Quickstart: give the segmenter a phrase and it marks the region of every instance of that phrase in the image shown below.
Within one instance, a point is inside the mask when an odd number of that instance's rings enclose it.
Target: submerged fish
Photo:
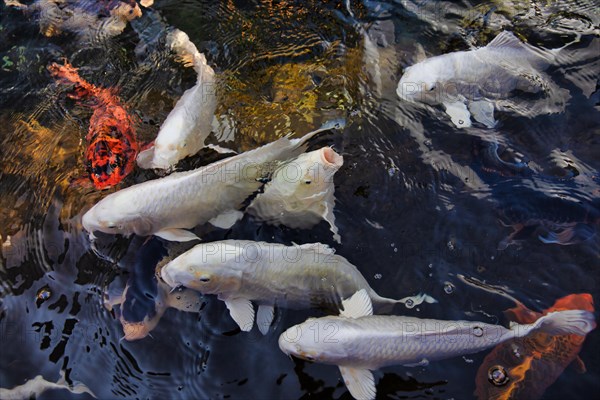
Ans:
[[[298,139],[282,138],[256,149],[190,171],[174,173],[166,177],[137,184],[107,196],[85,213],[82,219],[83,228],[90,233],[97,231],[113,234],[136,234],[142,236],[155,235],[171,241],[186,241],[199,239],[196,235],[186,230],[207,222],[222,228],[230,227],[244,214],[238,209],[242,207],[244,201],[261,187],[265,178],[269,176],[277,163],[296,156],[304,150],[303,146],[307,140],[319,132],[340,126],[340,121],[335,121]]]
[[[93,392],[84,384],[75,382],[72,386],[68,384],[65,378],[65,372],[61,370],[59,379],[56,383],[45,380],[41,375],[38,375],[34,378],[27,381],[22,385],[17,386],[11,389],[0,388],[0,399],[5,400],[24,400],[33,398],[37,398],[43,393],[49,390],[63,389],[75,394],[87,393],[93,397],[96,398]]]
[[[523,43],[510,32],[502,31],[487,46],[468,51],[460,51],[429,58],[406,69],[398,84],[397,95],[404,100],[422,102],[434,105],[442,104],[455,125],[460,128],[471,127],[471,113],[475,120],[490,128],[495,126],[494,108],[500,105],[499,101],[509,98],[514,91],[520,91],[528,93],[539,93],[547,91],[555,84],[542,72],[553,63],[560,49],[546,50]]]
[[[261,333],[266,334],[272,322],[275,305],[296,309],[316,306],[333,305],[339,308],[340,300],[363,288],[375,305],[389,308],[400,301],[381,297],[372,289],[356,267],[341,256],[334,254],[334,250],[323,244],[319,243],[290,246],[272,243],[237,240],[227,240],[198,245],[167,264],[161,271],[162,278],[171,287],[183,286],[197,290],[205,294],[216,294],[220,300],[224,301],[232,317],[243,331],[251,331],[254,321],[254,311],[252,301],[258,303],[257,324]]]
[[[159,239],[153,238],[144,243],[136,253],[133,266],[125,288],[122,292],[110,295],[111,289],[108,290],[105,305],[109,310],[118,305],[117,315],[122,325],[124,334],[123,339],[130,341],[143,339],[156,327],[164,313],[169,307],[188,312],[199,312],[202,305],[202,300],[199,293],[190,289],[182,289],[175,291],[163,282],[157,279],[155,268],[169,254]]]
[[[524,399],[533,400],[541,397],[546,389],[558,378],[569,364],[573,364],[584,372],[585,367],[582,361],[577,356],[586,337],[574,334],[553,336],[539,331],[522,338],[516,338],[498,345],[487,355],[478,370],[476,380],[476,389],[475,394],[478,399],[504,400],[515,399]],[[573,294],[557,300],[553,306],[542,313],[538,313],[530,310],[520,303],[514,308],[507,311],[507,315],[510,319],[519,323],[533,323],[549,313],[565,310],[581,310],[594,311],[592,296],[588,294]]]
[[[547,244],[571,245],[587,241],[597,236],[597,231],[600,224],[600,201],[597,197],[591,201],[584,199],[577,201],[559,196],[552,196],[526,188],[515,190],[514,185],[506,188],[498,188],[497,195],[499,206],[500,221],[503,225],[512,227],[513,231],[499,243],[498,250],[504,250],[509,246],[516,243],[532,231],[536,232],[539,240]]]
[[[309,229],[323,219],[328,222],[337,242],[342,242],[336,226],[333,211],[335,201],[333,176],[343,164],[343,157],[339,155],[330,147],[324,147],[318,150],[303,154],[279,167],[274,173],[272,179],[265,186],[264,192],[256,197],[248,208],[247,212],[270,224],[281,224],[293,228]]]
[[[165,169],[170,170],[181,160],[196,153],[205,146],[204,142],[210,133],[216,107],[215,80],[213,69],[208,65],[205,56],[198,51],[196,47],[185,33],[176,29],[167,36],[168,45],[186,65],[191,65],[197,73],[197,81],[196,85],[185,91],[163,123],[152,147],[139,153],[137,161],[139,166],[143,168]]]
[[[85,38],[110,37],[120,34],[126,27],[128,22],[143,15],[135,0],[108,0],[86,1],[54,0],[37,0],[30,4],[24,4],[17,0],[4,0],[5,4],[22,10],[26,13],[36,14],[39,20],[40,30],[42,34],[49,37],[58,35],[64,32],[71,32]]]
[[[375,399],[376,392],[372,370],[391,365],[417,366],[426,365],[429,361],[438,360],[479,352],[507,340],[525,336],[535,332],[543,332],[547,334],[574,334],[584,336],[595,327],[594,313],[584,310],[572,310],[549,313],[531,324],[515,324],[509,329],[501,326],[472,321],[448,321],[399,316],[387,316],[373,315],[371,301],[366,291],[362,290],[343,302],[342,316],[330,316],[310,319],[285,331],[279,338],[279,347],[285,354],[316,362],[338,365],[347,388],[355,399]]]
[[[118,184],[133,170],[138,149],[133,119],[122,105],[120,101],[110,89],[98,87],[82,79],[75,68],[68,63],[61,65],[54,63],[48,67],[51,74],[59,83],[74,85],[73,92],[68,96],[90,106],[94,111],[90,119],[89,130],[86,139],[88,145],[85,155],[87,168],[93,185],[98,189],[104,189]]]

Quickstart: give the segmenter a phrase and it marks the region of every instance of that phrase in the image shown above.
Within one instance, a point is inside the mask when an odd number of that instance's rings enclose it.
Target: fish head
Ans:
[[[235,268],[231,268],[224,264],[211,259],[202,254],[202,249],[203,245],[199,245],[176,258],[164,266],[161,271],[161,276],[165,283],[174,288],[182,286],[193,289],[205,294],[235,293],[240,289],[242,281],[242,272]]]
[[[84,229],[91,234],[96,231],[111,234],[120,234],[128,236],[134,233],[141,236],[146,236],[151,235],[154,231],[152,222],[147,218],[140,214],[131,200],[127,195],[128,191],[125,189],[118,192],[113,193],[103,199],[86,212],[82,218],[82,224]]]
[[[142,16],[142,12],[140,8],[134,0],[127,0],[123,1],[119,1],[116,6],[110,10],[111,16],[121,18],[125,20],[130,21]]]
[[[343,158],[330,147],[324,147],[318,150],[303,154],[279,168],[275,174],[272,184],[270,186],[274,187],[281,193],[286,196],[309,201],[312,199],[318,200],[319,195],[323,195],[333,187],[333,176],[343,164]]]
[[[406,68],[398,84],[397,93],[401,99],[412,102],[422,102],[430,104],[438,104],[444,102],[440,97],[443,93],[443,83],[449,74],[448,65],[444,65],[442,58],[434,57]]]
[[[313,362],[341,365],[347,359],[349,355],[341,336],[343,330],[342,321],[339,317],[325,317],[321,318],[310,318],[303,323],[290,327],[279,336],[278,343],[281,351],[287,355]]]

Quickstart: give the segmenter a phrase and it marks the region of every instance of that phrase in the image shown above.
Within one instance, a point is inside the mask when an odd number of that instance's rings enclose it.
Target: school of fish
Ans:
[[[185,91],[163,122],[153,143],[142,151],[136,132],[137,119],[113,88],[99,87],[83,79],[76,68],[67,62],[48,65],[49,73],[60,86],[67,86],[68,97],[93,110],[86,139],[85,167],[96,190],[119,186],[136,168],[162,170],[165,176],[120,188],[84,210],[80,223],[94,245],[95,233],[151,237],[141,248],[126,287],[107,297],[105,305],[111,311],[115,306],[126,340],[142,340],[155,328],[167,308],[199,313],[204,296],[214,296],[225,303],[232,321],[245,333],[257,326],[262,335],[269,334],[278,307],[289,309],[321,309],[334,314],[310,319],[281,331],[277,342],[282,353],[309,361],[338,366],[348,391],[356,399],[375,399],[377,391],[373,371],[386,366],[427,366],[430,362],[492,349],[478,371],[476,395],[481,399],[537,398],[576,359],[586,335],[596,327],[593,300],[589,294],[569,295],[539,314],[520,304],[510,311],[511,327],[474,321],[443,320],[394,315],[395,306],[408,301],[431,304],[437,301],[426,294],[398,299],[378,295],[358,267],[325,243],[284,244],[234,239],[196,244],[173,256],[167,249],[201,239],[194,230],[204,224],[227,230],[248,214],[255,224],[283,225],[293,229],[310,229],[323,221],[329,225],[333,241],[343,242],[334,213],[336,174],[344,165],[344,156],[328,145],[306,153],[310,141],[321,134],[344,129],[346,120],[333,120],[298,138],[295,132],[243,153],[204,143],[213,131],[217,100],[215,71],[186,34],[175,28],[167,34],[166,45],[184,66],[192,66],[197,76],[195,85]],[[526,44],[509,31],[502,31],[484,47],[434,56],[404,69],[396,90],[399,100],[443,107],[455,127],[469,129],[475,121],[492,130],[496,125],[495,111],[506,106],[516,91],[543,95],[547,91],[560,91],[545,72],[558,58],[563,48],[548,50]],[[42,35],[53,36],[65,32],[90,32],[82,26],[102,26],[104,37],[115,36],[143,12],[134,1],[107,2],[97,10],[84,9],[75,2],[38,0],[27,6],[15,0],[5,0],[6,4],[37,15]],[[55,384],[39,376],[13,389],[0,389],[1,398],[26,398],[60,387],[74,393],[92,393],[82,384],[67,385],[63,374]],[[231,155],[193,170],[174,172],[182,160],[193,156],[206,147]],[[539,370],[548,375],[541,384],[530,377]],[[365,31],[365,47],[372,53],[377,51]],[[553,108],[540,106],[538,112],[556,112]],[[569,238],[546,242],[569,244]],[[147,264],[153,266],[151,275],[147,271]]]

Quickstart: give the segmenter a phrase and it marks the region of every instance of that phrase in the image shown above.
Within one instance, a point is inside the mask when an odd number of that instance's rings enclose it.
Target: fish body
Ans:
[[[69,96],[85,104],[91,105],[94,111],[90,119],[89,130],[86,139],[88,146],[85,154],[86,164],[92,184],[98,189],[104,189],[118,184],[133,170],[138,149],[133,118],[129,114],[111,90],[98,87],[83,80],[79,75],[76,69],[69,64],[61,65],[54,63],[49,66],[50,73],[59,83],[74,85],[73,92]]]
[[[277,168],[270,182],[265,185],[264,191],[255,198],[248,208],[248,212],[261,220],[274,225],[281,224],[293,228],[308,229],[317,224],[320,220],[325,219],[330,225],[335,241],[342,242],[336,226],[333,210],[335,200],[333,176],[343,164],[343,157],[339,155],[329,147],[324,147],[318,150],[302,154]]]
[[[305,141],[319,132],[333,128],[337,124],[326,124],[320,129],[312,132],[299,139],[291,139],[285,137],[256,149],[190,171],[174,173],[168,176],[134,185],[107,196],[85,213],[82,219],[83,226],[88,232],[99,231],[107,233],[128,235],[135,234],[142,236],[157,235],[167,240],[186,241],[199,239],[192,233],[185,230],[207,222],[222,228],[231,227],[243,214],[238,210],[246,199],[261,187],[264,176],[269,176],[277,163],[293,157],[302,152]]]
[[[216,107],[215,80],[214,71],[207,63],[205,56],[200,53],[184,32],[176,29],[168,35],[167,41],[178,56],[187,65],[192,65],[197,74],[197,84],[185,91],[163,123],[152,147],[141,152],[138,156],[138,165],[142,168],[164,169],[169,170],[173,169],[178,162],[184,158],[195,154],[205,146],[204,142],[210,133]]]
[[[234,319],[243,331],[248,331],[253,327],[254,311],[251,301],[259,304],[259,317],[257,322],[260,329],[266,332],[272,320],[272,310],[274,305],[297,309],[328,305],[339,307],[340,301],[363,288],[377,306],[392,306],[399,301],[381,297],[372,289],[357,268],[341,256],[334,254],[334,250],[320,243],[287,246],[280,244],[238,240],[227,240],[198,245],[167,264],[161,271],[162,278],[171,287],[183,286],[197,290],[205,294],[215,294],[226,303]],[[270,317],[265,321],[262,317],[267,310]]]
[[[476,378],[476,388],[475,395],[480,399],[506,400],[511,399],[536,399],[541,397],[545,391],[562,373],[568,365],[574,364],[585,372],[585,367],[582,362],[577,356],[586,337],[574,334],[553,336],[538,332],[525,337],[512,339],[498,345],[486,356],[478,370]],[[592,296],[588,294],[573,294],[560,299],[550,308],[541,313],[531,311],[521,304],[505,313],[510,319],[520,323],[533,323],[543,316],[556,311],[579,309],[594,312]],[[494,372],[502,374],[495,377]]]
[[[543,50],[523,43],[510,32],[504,30],[486,46],[471,51],[460,51],[432,57],[407,68],[399,81],[397,91],[398,96],[404,100],[435,105],[442,104],[456,126],[460,128],[471,126],[471,114],[478,121],[491,128],[496,122],[493,115],[497,100],[508,99],[513,91],[538,93],[546,90],[552,84],[542,72],[550,66],[555,59],[557,50]]]
[[[427,365],[429,361],[449,358],[478,352],[513,338],[525,336],[534,332],[544,332],[548,334],[572,334],[585,335],[595,327],[594,313],[583,310],[573,310],[551,313],[531,324],[515,325],[508,329],[501,326],[469,321],[448,321],[399,316],[372,315],[371,301],[366,291],[360,291],[344,302],[341,316],[330,316],[310,319],[285,331],[279,338],[279,346],[284,353],[312,361],[338,365],[350,393],[357,399],[375,399],[375,388],[372,370],[391,365],[401,365],[410,366]]]

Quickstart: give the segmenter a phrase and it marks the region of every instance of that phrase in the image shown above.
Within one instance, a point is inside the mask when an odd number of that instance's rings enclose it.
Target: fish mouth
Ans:
[[[330,147],[324,147],[321,152],[321,158],[323,162],[326,166],[333,167],[340,167],[343,163],[343,157],[337,153]]]
[[[91,236],[93,236],[93,232],[98,228],[97,224],[95,223],[94,212],[94,208],[92,208],[89,210],[83,215],[82,220],[82,226],[86,232],[87,231]]]
[[[280,349],[283,353],[291,358],[292,354],[292,350],[288,347],[290,343],[284,338],[285,333],[281,334],[278,340],[278,345]]]
[[[169,264],[166,264],[161,270],[160,274],[163,281],[169,286],[174,289],[180,286],[181,286],[181,284],[175,281],[171,276],[167,268]]]

